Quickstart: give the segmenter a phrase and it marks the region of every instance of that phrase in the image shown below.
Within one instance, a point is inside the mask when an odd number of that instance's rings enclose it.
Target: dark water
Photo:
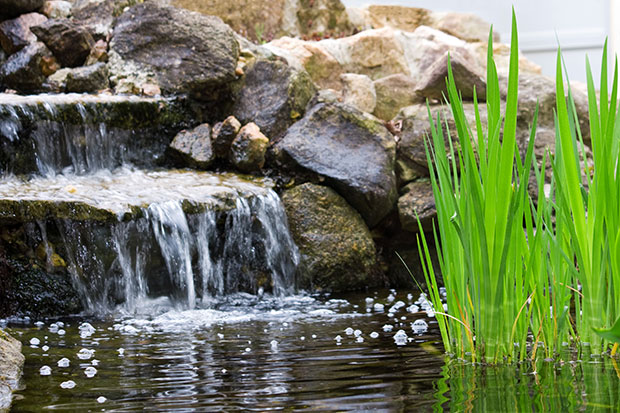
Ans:
[[[24,389],[18,392],[12,411],[241,411],[485,411],[614,411],[619,408],[620,381],[617,367],[609,357],[593,358],[585,355],[567,354],[568,362],[542,361],[538,363],[484,368],[448,359],[443,355],[435,322],[425,311],[427,307],[415,291],[379,291],[339,298],[298,296],[282,300],[239,295],[212,304],[210,309],[183,311],[166,309],[167,302],[153,301],[148,308],[149,316],[121,316],[105,320],[74,318],[62,320],[60,326],[50,319],[43,325],[10,323],[9,330],[23,342],[27,359],[24,374]],[[51,375],[41,375],[42,366],[50,366]],[[57,366],[62,357],[70,360],[67,367]],[[72,388],[62,388],[69,380],[76,385]]]

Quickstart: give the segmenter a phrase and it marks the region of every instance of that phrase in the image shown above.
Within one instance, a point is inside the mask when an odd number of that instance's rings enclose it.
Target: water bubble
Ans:
[[[82,360],[87,360],[91,358],[94,355],[95,351],[94,349],[89,349],[83,348],[77,353],[77,357]]]
[[[354,329],[350,327],[349,327],[345,329],[345,334],[348,335],[352,335],[354,333]]]
[[[57,332],[57,334],[62,336],[66,334],[66,331],[63,329],[59,329]]]
[[[413,304],[406,308],[409,313],[417,313],[419,311],[419,307],[417,305]]]
[[[66,389],[73,389],[76,385],[75,381],[69,380],[68,381],[62,382],[60,385],[61,388]]]
[[[412,331],[416,334],[421,334],[426,332],[428,328],[428,323],[427,325],[426,321],[422,320],[418,319],[420,320],[415,320],[411,325]]]
[[[225,369],[223,369],[220,371],[224,374],[227,373],[227,369],[223,368]]]
[[[96,330],[90,323],[86,322],[82,323],[78,328],[79,328],[80,336],[82,339],[87,338],[94,334]]]
[[[38,346],[40,344],[40,340],[37,338],[35,337],[30,340],[30,344],[33,346]]]
[[[410,302],[413,298],[413,294],[409,293],[407,294],[407,298]]]
[[[278,342],[275,340],[273,340],[270,342],[271,348],[273,351],[277,351],[278,349]]]
[[[246,349],[245,347],[245,352],[251,352],[251,348],[247,347]]]
[[[373,307],[375,311],[381,312],[384,311],[384,305],[380,303],[375,303]]]
[[[393,330],[393,326],[389,324],[385,324],[382,328],[384,332],[389,332]]]
[[[51,323],[49,327],[49,331],[53,333],[57,333],[59,329],[59,327],[57,323]]]
[[[316,334],[312,334],[311,338],[312,337],[314,339],[318,338],[317,337],[317,335]]]
[[[300,339],[301,341],[305,341],[305,336],[301,336]]]
[[[97,369],[95,367],[89,366],[84,370],[84,374],[89,378],[90,378],[94,377],[97,373]]]
[[[356,343],[357,342],[359,343],[364,342],[364,338],[360,336],[359,335],[356,339]]]
[[[41,328],[45,325],[45,323],[41,321],[38,321],[34,323],[35,326],[40,329]]]
[[[407,335],[404,330],[398,330],[394,337],[393,336],[396,345],[401,346],[406,344],[407,342]]]
[[[394,313],[398,311],[401,308],[406,306],[406,304],[402,301],[397,301],[389,310],[390,313]]]
[[[334,339],[335,341],[340,342],[342,339],[343,338],[339,335],[337,335]]]
[[[223,339],[224,339],[224,334],[220,333],[217,334],[217,335],[220,340]]]
[[[96,399],[96,401],[100,404],[105,403],[107,401],[106,397],[102,396],[101,396]]]
[[[41,367],[39,372],[41,376],[47,376],[51,375],[51,369],[49,366],[45,365]]]
[[[394,300],[395,298],[396,297],[392,294],[390,294],[387,298],[388,301],[390,302]]]
[[[49,350],[49,346],[45,345],[40,348],[45,352],[47,352]]]
[[[361,330],[357,329],[353,332],[353,333],[355,337],[357,337],[361,336],[362,332]]]
[[[379,337],[379,334],[376,332],[371,332],[370,335],[370,337],[374,339]]]
[[[123,357],[124,355],[125,350],[124,348],[120,348],[116,351],[118,352],[120,357]]]
[[[64,322],[60,321],[59,321],[56,323],[58,327],[63,328],[65,326]]]
[[[374,302],[374,298],[370,297],[366,297],[365,300],[365,302],[369,305],[373,303]]]
[[[70,360],[67,358],[61,358],[57,363],[58,367],[65,368],[63,367],[68,367],[70,364]]]

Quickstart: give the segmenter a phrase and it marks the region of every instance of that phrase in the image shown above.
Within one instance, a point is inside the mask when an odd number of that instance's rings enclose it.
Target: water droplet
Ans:
[[[62,367],[68,367],[70,364],[70,360],[67,358],[61,358],[57,363],[58,367],[64,368]]]
[[[77,353],[77,357],[82,360],[86,360],[90,359],[94,355],[95,351],[94,349],[89,349],[83,348]]]
[[[393,330],[393,326],[389,324],[385,324],[382,328],[384,332],[389,332]]]
[[[90,378],[94,377],[97,373],[97,369],[91,366],[88,366],[84,371],[85,375],[89,378]]]
[[[66,389],[73,389],[76,385],[75,381],[69,380],[68,381],[62,382],[60,385],[61,388]]]
[[[40,348],[45,352],[47,352],[49,350],[49,346],[45,345]]]
[[[371,332],[370,335],[370,337],[374,339],[374,338],[378,338],[379,336],[380,335],[376,332]]]
[[[35,337],[30,340],[30,344],[33,346],[38,346],[40,344],[40,340],[37,338]]]
[[[40,372],[39,370],[41,376],[47,376],[51,375],[51,368],[48,366],[45,365],[40,368]]]
[[[350,327],[349,327],[345,329],[345,334],[348,335],[352,335],[354,333],[354,329]]]

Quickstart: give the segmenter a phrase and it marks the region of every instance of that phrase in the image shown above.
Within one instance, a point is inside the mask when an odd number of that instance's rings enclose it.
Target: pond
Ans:
[[[274,411],[574,411],[609,411],[620,405],[620,384],[617,365],[609,358],[567,353],[565,362],[547,361],[486,368],[447,358],[443,353],[437,326],[424,297],[414,291],[381,290],[342,296],[298,295],[285,298],[259,297],[236,293],[199,310],[174,310],[165,299],[151,300],[140,315],[117,314],[106,319],[75,317],[58,320],[6,320],[10,332],[22,341],[26,358],[22,390],[17,393],[11,411]]]

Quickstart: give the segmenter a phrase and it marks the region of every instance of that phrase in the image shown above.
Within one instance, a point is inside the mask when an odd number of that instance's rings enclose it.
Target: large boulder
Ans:
[[[44,0],[0,0],[0,17],[4,16],[7,18],[19,16],[19,15],[31,12],[36,11],[42,7]]]
[[[8,410],[11,404],[12,395],[12,391],[17,390],[22,371],[25,358],[21,352],[21,343],[0,329],[0,411]]]
[[[373,227],[392,210],[397,199],[396,182],[394,171],[395,143],[393,136],[379,120],[347,106],[331,103],[319,103],[310,110],[303,119],[293,125],[274,147],[276,155],[284,165],[294,169],[299,168],[303,171],[312,173],[326,179],[327,183],[339,192],[365,219],[369,227]]]
[[[375,246],[370,233],[362,218],[343,198],[330,188],[307,183],[285,191],[282,197],[292,236],[300,251],[301,256],[299,280],[300,287],[332,291],[347,291],[364,288],[377,284],[379,280],[375,276],[377,271]]]
[[[37,13],[28,13],[13,19],[4,21],[0,23],[0,44],[7,54],[12,54],[20,50],[29,44],[35,42],[37,39],[35,35],[31,32],[30,28],[46,21],[47,19],[44,15]]]
[[[9,88],[15,89],[21,92],[30,93],[40,91],[41,87],[47,76],[52,74],[60,68],[54,57],[49,49],[40,41],[30,44],[8,58],[6,62],[0,69],[0,81]]]
[[[31,28],[32,32],[51,50],[58,61],[64,67],[74,67],[81,66],[89,55],[91,50],[95,44],[95,42],[89,31],[83,26],[68,19],[50,19],[41,24]]]
[[[119,59],[111,70],[117,81],[132,76],[136,70],[145,72],[153,78],[164,93],[190,93],[197,98],[212,101],[218,99],[222,91],[235,77],[235,71],[239,54],[239,47],[232,30],[217,17],[207,16],[168,6],[161,6],[154,3],[143,3],[128,9],[117,19],[110,45],[111,49]]]
[[[243,87],[236,93],[233,111],[234,116],[242,123],[254,122],[258,125],[262,132],[272,140],[281,136],[291,124],[303,116],[307,104],[316,92],[316,88],[306,72],[296,70],[279,61],[258,60],[247,70]]]

